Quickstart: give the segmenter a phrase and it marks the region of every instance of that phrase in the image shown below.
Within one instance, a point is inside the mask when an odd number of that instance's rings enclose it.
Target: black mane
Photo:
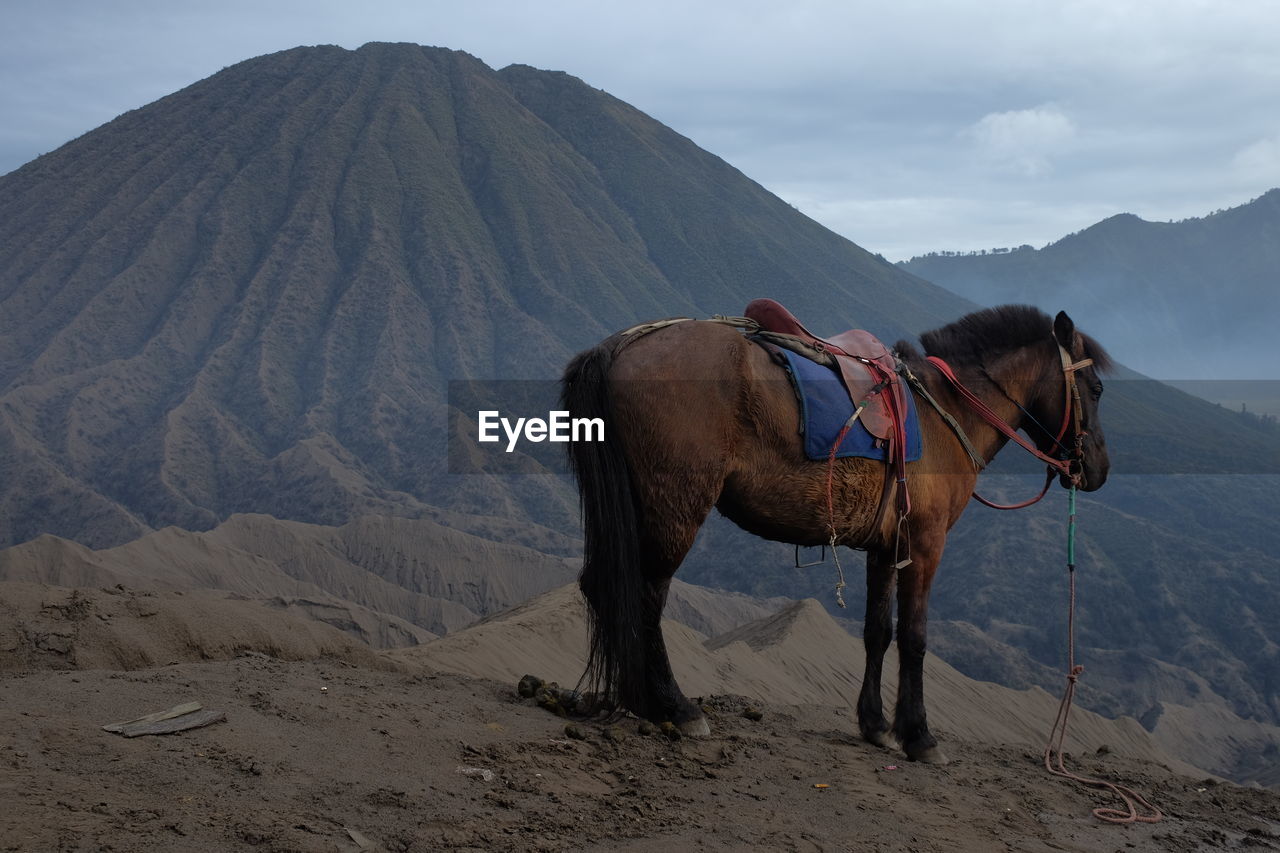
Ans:
[[[933,355],[958,364],[985,364],[991,357],[1053,339],[1053,321],[1046,313],[1035,307],[1026,305],[1006,305],[975,312],[945,326],[923,333],[919,339],[927,355]],[[1081,334],[1086,356],[1093,359],[1096,370],[1103,372],[1112,368],[1112,361],[1104,349],[1090,336]]]

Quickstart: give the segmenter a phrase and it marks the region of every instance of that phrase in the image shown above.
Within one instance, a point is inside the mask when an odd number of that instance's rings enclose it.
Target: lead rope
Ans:
[[[1068,639],[1068,662],[1067,683],[1049,739],[1044,751],[1044,765],[1050,773],[1087,786],[1109,790],[1123,801],[1127,811],[1105,807],[1094,808],[1091,813],[1101,821],[1117,824],[1141,823],[1155,823],[1163,818],[1162,812],[1134,790],[1125,786],[1103,780],[1081,776],[1066,769],[1064,765],[1063,743],[1065,739],[1068,719],[1077,682],[1085,667],[1075,663],[1074,635],[1076,579],[1075,572],[1076,494],[1074,484],[1069,490],[1069,513],[1067,531],[1067,566],[1069,578]],[[1151,814],[1139,814],[1140,809],[1147,809]]]

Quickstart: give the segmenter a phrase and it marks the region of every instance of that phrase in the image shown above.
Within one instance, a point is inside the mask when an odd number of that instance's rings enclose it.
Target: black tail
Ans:
[[[588,606],[590,641],[589,658],[580,688],[595,692],[599,701],[597,708],[629,709],[643,716],[645,661],[641,622],[647,586],[642,574],[640,519],[632,488],[630,467],[616,434],[621,425],[613,421],[608,374],[622,341],[611,338],[573,358],[562,379],[561,404],[573,418],[602,418],[605,424],[604,441],[571,443],[568,447],[570,465],[579,486],[584,533],[584,558],[579,584]]]

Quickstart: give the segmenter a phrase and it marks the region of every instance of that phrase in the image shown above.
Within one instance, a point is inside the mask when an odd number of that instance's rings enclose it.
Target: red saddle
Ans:
[[[897,432],[904,423],[907,410],[906,392],[898,377],[896,359],[886,346],[873,335],[865,330],[850,330],[828,338],[820,338],[808,331],[790,311],[773,299],[755,299],[745,309],[745,316],[758,323],[764,331],[790,335],[834,356],[843,382],[854,404],[869,400],[859,419],[871,434],[882,439],[899,442],[899,447],[905,447],[905,432]],[[889,384],[881,391],[875,390],[883,381]]]

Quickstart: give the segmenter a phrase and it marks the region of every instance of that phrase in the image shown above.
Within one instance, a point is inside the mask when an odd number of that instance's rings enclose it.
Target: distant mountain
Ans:
[[[91,545],[117,544],[165,524],[203,530],[238,511],[335,524],[364,513],[428,516],[438,509],[573,528],[577,506],[564,484],[448,475],[445,441],[448,379],[556,377],[572,353],[624,326],[665,316],[731,313],[767,293],[833,325],[872,327],[889,337],[933,326],[970,308],[969,303],[897,269],[805,217],[730,166],[642,113],[566,74],[513,66],[497,73],[466,53],[404,44],[370,44],[354,52],[335,47],[300,48],[244,62],[112,122],[0,178],[0,545],[52,532]]]
[[[1124,363],[1160,379],[1280,379],[1280,347],[1275,346],[1276,318],[1280,316],[1280,189],[1274,189],[1247,204],[1200,218],[1171,223],[1145,221],[1131,214],[1119,214],[1038,250],[1028,247],[977,254],[936,253],[914,258],[899,266],[982,304],[1025,302],[1090,318],[1090,327]]]

